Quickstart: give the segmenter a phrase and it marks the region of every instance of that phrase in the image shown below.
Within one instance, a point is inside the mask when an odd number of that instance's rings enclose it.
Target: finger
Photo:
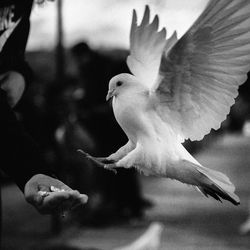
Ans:
[[[59,206],[59,210],[62,214],[62,211],[66,212],[74,209],[79,206],[86,204],[88,199],[88,196],[84,194],[81,194],[77,191],[72,191],[74,192],[70,192],[70,196],[69,199],[62,201],[62,202],[61,206]]]
[[[44,198],[42,206],[47,209],[55,210],[53,209],[55,209],[62,204],[62,202],[69,199],[70,195],[68,192],[52,192],[54,193],[50,193],[47,197]]]
[[[31,193],[27,195],[26,194],[25,200],[26,198],[26,201],[35,206],[38,207],[43,203],[43,196],[37,193]]]
[[[59,199],[57,196],[55,201],[55,197],[51,198],[52,197],[43,197],[43,201],[38,207],[37,205],[37,210],[42,214],[61,214],[61,213],[63,210],[64,209],[62,204],[66,201],[62,198],[63,199]]]
[[[44,206],[48,206],[49,207],[54,208],[64,203],[65,205],[68,204],[72,203],[74,200],[79,199],[80,194],[79,192],[75,190],[71,190],[71,191],[51,192],[50,191],[48,196],[44,198]]]
[[[80,199],[81,195],[78,191],[75,190],[71,190],[69,193],[69,198],[67,200],[63,201],[63,206],[64,210],[71,210],[71,209],[76,203],[80,203]]]
[[[39,212],[44,213],[42,214],[51,213],[57,213],[61,214],[65,211],[73,210],[71,208],[76,207],[85,204],[87,201],[88,197],[85,195],[80,194],[79,192],[75,190],[70,190],[72,191],[51,192],[50,191],[48,196],[43,197],[43,202],[39,204],[38,208]]]
[[[25,198],[30,204],[37,206],[41,205],[41,204],[43,201],[43,196],[40,192],[39,194],[39,188],[36,183],[34,183],[28,182],[25,187],[25,192],[24,190]]]
[[[69,193],[68,191],[69,197],[67,199],[63,200],[54,207],[54,212],[58,214],[63,218],[64,218],[74,205],[74,204],[78,198],[76,197],[80,197],[80,196],[79,192],[74,191],[70,191]],[[77,202],[79,202],[78,200]]]
[[[73,204],[72,205],[71,210],[73,210],[82,205],[86,204],[88,200],[88,196],[84,194],[80,194],[79,198],[75,200]]]
[[[64,201],[62,201],[62,203],[58,205],[55,209],[55,213],[60,215],[62,218],[66,217],[66,216],[70,209],[70,205],[68,200]]]

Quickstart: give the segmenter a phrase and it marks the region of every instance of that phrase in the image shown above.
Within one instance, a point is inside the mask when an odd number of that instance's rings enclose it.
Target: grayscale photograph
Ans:
[[[250,250],[250,0],[0,0],[0,250]]]

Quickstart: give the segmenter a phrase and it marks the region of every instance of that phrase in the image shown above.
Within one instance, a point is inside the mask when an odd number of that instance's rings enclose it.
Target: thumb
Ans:
[[[26,201],[35,206],[39,206],[43,201],[43,196],[40,194],[39,193],[38,184],[34,182],[32,183],[29,182],[25,185],[24,194]]]

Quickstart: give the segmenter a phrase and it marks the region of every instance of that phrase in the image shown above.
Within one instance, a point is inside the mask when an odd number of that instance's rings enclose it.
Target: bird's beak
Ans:
[[[106,101],[107,101],[114,96],[114,89],[110,90],[109,90],[106,97]]]

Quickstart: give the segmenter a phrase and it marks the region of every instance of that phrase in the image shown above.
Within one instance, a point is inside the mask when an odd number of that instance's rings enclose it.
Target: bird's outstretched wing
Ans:
[[[159,74],[160,82],[156,89],[156,94],[160,101],[160,105],[158,105],[158,111],[163,118],[169,123],[170,118],[182,139],[200,140],[213,129],[218,129],[221,123],[226,117],[238,94],[238,87],[247,80],[247,73],[250,69],[250,0],[210,0],[206,8],[197,20],[181,39],[162,57]]]
[[[164,27],[161,31],[158,31],[159,27],[159,19],[157,15],[156,15],[150,24],[150,11],[147,5],[140,25],[137,25],[137,15],[135,10],[133,10],[133,15],[131,28],[130,33],[130,54],[127,59],[127,64],[130,70],[138,79],[142,83],[149,87],[152,87],[157,78],[162,54],[167,45],[169,49],[177,40],[176,33],[174,33],[172,37],[166,40],[166,31]]]

